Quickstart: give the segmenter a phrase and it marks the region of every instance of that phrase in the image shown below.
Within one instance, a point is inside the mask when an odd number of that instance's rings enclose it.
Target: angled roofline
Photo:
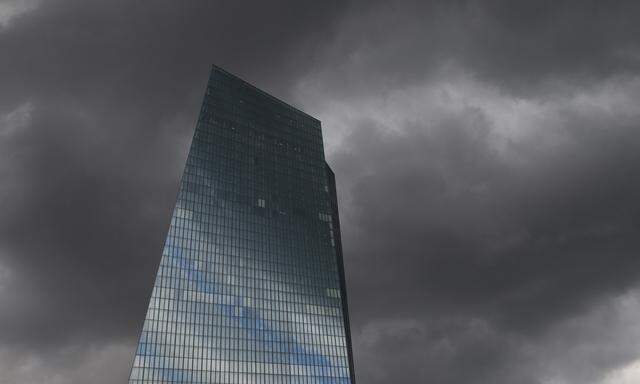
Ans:
[[[266,92],[255,86],[249,82],[237,76],[214,64],[211,64],[212,71],[217,71],[229,76],[241,82],[252,89],[272,100],[287,107],[292,109],[296,112],[302,114],[302,115],[311,119],[321,125],[321,121],[318,119],[312,116],[284,101]]]

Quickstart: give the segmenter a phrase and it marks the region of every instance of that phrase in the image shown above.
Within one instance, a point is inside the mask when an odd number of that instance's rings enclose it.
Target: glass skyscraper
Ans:
[[[325,162],[320,121],[294,108],[221,69],[213,66],[180,185],[178,195],[128,383],[245,383],[268,384],[291,383],[354,383],[354,377],[334,175]]]

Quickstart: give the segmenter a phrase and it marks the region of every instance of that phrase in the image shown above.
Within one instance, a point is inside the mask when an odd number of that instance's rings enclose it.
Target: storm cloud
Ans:
[[[210,65],[214,62],[322,120],[327,157],[337,177],[357,379],[361,383],[580,383],[593,384],[634,383],[640,380],[640,201],[640,37],[640,7],[634,2],[541,1],[367,2],[233,2],[9,1],[0,5],[0,383],[125,383]]]

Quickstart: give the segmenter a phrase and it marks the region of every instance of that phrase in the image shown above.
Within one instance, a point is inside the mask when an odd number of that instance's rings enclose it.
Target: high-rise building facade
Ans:
[[[354,383],[354,377],[334,175],[325,162],[320,121],[294,108],[221,69],[213,66],[180,185],[178,195],[128,383],[245,383],[268,384],[291,383]]]

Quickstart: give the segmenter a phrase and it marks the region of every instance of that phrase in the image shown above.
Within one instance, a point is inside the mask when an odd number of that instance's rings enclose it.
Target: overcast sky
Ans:
[[[321,119],[327,158],[337,175],[357,380],[360,384],[413,383],[452,384],[637,384],[640,379],[640,3],[636,1],[301,1],[260,1],[0,0],[0,384],[125,384],[146,305],[211,64],[218,65]]]

